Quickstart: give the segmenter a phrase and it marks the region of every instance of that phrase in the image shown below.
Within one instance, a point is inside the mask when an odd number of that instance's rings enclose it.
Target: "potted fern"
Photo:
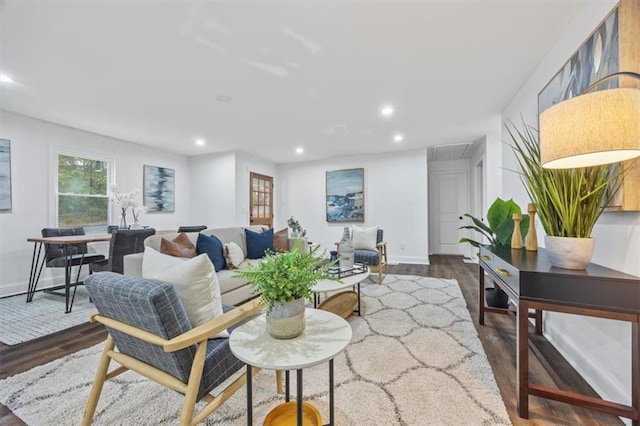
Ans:
[[[585,269],[592,257],[595,242],[590,236],[595,224],[606,206],[620,187],[622,171],[611,164],[607,165],[574,169],[546,169],[542,167],[537,130],[523,123],[523,128],[519,129],[511,123],[505,126],[513,142],[512,148],[518,163],[521,180],[538,213],[539,218],[546,233],[545,246],[549,262],[554,266],[570,269]]]
[[[327,272],[329,264],[322,266],[322,256],[318,256],[319,246],[314,247],[311,251],[302,250],[298,242],[291,251],[279,253],[268,253],[258,265],[235,271],[235,275],[250,281],[256,292],[260,292],[267,305],[267,312],[266,316],[267,330],[274,338],[283,339],[293,338],[301,334],[305,327],[305,299],[311,300],[313,286],[320,280],[327,279],[336,279]]]

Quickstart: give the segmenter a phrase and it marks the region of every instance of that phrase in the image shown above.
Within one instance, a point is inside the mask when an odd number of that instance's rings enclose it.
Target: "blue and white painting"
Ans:
[[[175,173],[174,169],[145,165],[144,168],[144,191],[143,193],[144,203],[147,212],[175,212]]]
[[[548,108],[560,102],[581,94],[592,84],[604,77],[619,71],[619,41],[618,18],[618,8],[616,8],[573,55],[538,95],[538,113],[540,114]],[[602,90],[619,87],[617,79],[611,79],[598,86],[595,90]]]
[[[11,178],[11,148],[10,141],[5,139],[0,139],[0,211],[11,211],[12,207]]]
[[[364,222],[364,168],[330,171],[326,172],[326,212],[327,222]]]

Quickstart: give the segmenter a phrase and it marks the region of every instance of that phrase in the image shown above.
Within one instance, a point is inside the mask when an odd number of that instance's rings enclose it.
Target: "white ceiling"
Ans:
[[[0,71],[11,76],[18,84],[0,86],[0,108],[26,115],[187,155],[234,150],[250,152],[279,163],[366,153],[395,151],[474,141],[483,135],[499,131],[498,117],[585,1],[514,0],[510,1],[329,1],[304,2],[264,1],[41,1],[0,2]],[[383,104],[392,104],[397,112],[390,118],[381,118],[379,111]],[[394,144],[392,136],[399,131],[406,139]],[[207,140],[204,148],[193,144],[197,136]],[[233,98],[229,103],[216,100],[221,94]],[[305,147],[303,156],[293,153],[297,146]]]

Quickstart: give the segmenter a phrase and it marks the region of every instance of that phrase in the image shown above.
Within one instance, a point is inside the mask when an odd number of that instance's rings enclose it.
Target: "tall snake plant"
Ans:
[[[512,148],[517,158],[521,180],[529,196],[536,207],[540,220],[547,235],[552,236],[586,238],[590,237],[593,227],[606,206],[611,200],[619,188],[622,180],[622,168],[611,164],[599,166],[573,169],[546,169],[542,167],[538,139],[538,131],[524,122],[521,130],[510,122],[506,127],[513,142]]]

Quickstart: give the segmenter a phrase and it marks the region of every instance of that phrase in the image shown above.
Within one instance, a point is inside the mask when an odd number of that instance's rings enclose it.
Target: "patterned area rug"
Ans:
[[[352,343],[336,358],[335,369],[336,425],[410,425],[447,424],[451,425],[510,424],[503,402],[456,280],[388,275],[382,285],[367,280],[362,287],[364,316],[348,318],[354,332]],[[0,382],[0,401],[30,425],[74,425],[80,423],[100,354],[101,344]],[[130,372],[105,383],[94,424],[115,425],[177,423],[183,397]],[[324,421],[328,423],[328,368],[326,364],[304,370],[304,397],[320,410]],[[261,422],[265,415],[284,399],[275,393],[275,372],[263,370],[254,377],[254,420]],[[209,425],[246,425],[244,387],[206,420]],[[295,390],[295,373],[292,382]]]
[[[20,295],[0,299],[0,342],[9,345],[14,345],[63,330],[89,321],[89,316],[97,311],[94,306],[89,300],[88,291],[82,286],[78,286],[71,314],[65,314],[65,297],[36,291],[32,303],[26,303],[26,295]],[[63,294],[64,290],[57,290]]]

